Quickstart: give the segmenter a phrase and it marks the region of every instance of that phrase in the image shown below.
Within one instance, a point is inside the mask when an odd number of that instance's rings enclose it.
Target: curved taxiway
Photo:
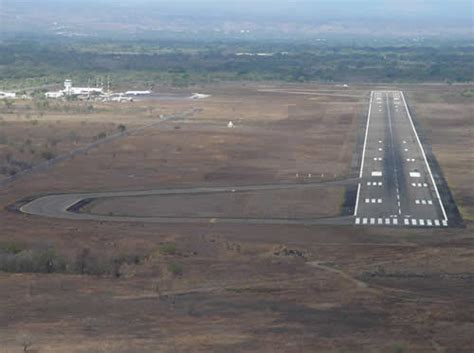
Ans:
[[[264,218],[226,218],[218,217],[214,218],[194,217],[161,217],[111,216],[82,213],[77,212],[84,203],[97,199],[108,198],[162,195],[185,195],[231,193],[272,190],[309,188],[333,186],[343,186],[356,183],[357,179],[342,180],[314,183],[269,184],[242,186],[206,187],[162,189],[138,191],[130,191],[91,193],[60,194],[41,196],[16,208],[21,212],[27,214],[51,218],[74,220],[129,222],[170,223],[229,223],[252,224],[351,224],[353,217],[329,217],[306,219]]]

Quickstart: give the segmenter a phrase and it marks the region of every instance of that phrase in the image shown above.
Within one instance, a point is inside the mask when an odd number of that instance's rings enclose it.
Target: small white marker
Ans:
[[[419,222],[420,226],[424,226],[425,224],[424,220],[422,219],[420,219]]]
[[[382,186],[382,182],[379,182],[378,185],[381,186]]]
[[[383,224],[383,219],[382,218],[378,218],[378,223],[379,225]]]
[[[363,224],[367,224],[367,218],[363,218],[362,222]]]
[[[434,220],[434,222],[436,226],[440,226],[440,224],[439,220],[435,219],[437,220]]]
[[[432,200],[429,200],[427,201],[429,205],[432,205],[433,204]]]
[[[382,151],[382,148],[378,148],[378,151]]]
[[[429,220],[427,220],[427,224],[428,226],[432,226],[432,222],[429,218]]]
[[[416,205],[417,204],[420,204],[420,200],[415,200]]]
[[[370,199],[365,199],[365,203],[369,203],[370,201]]]
[[[424,205],[426,205],[426,200],[421,200],[421,203]]]
[[[446,220],[443,220],[442,222],[443,226],[447,226],[448,224]]]
[[[405,225],[409,225],[410,224],[409,219],[404,219],[404,223]]]
[[[372,203],[376,203],[376,199],[374,197],[371,201]]]
[[[370,182],[371,181],[367,182],[367,186],[371,186],[373,184]]]
[[[371,218],[370,220],[370,224],[373,224],[371,225],[375,224],[375,218]]]
[[[412,225],[417,225],[417,220],[416,219],[412,219]]]
[[[385,224],[388,225],[390,224],[390,218],[386,218],[385,220]]]
[[[382,199],[378,199],[377,202],[379,204],[383,203],[382,202]]]
[[[393,219],[393,224],[396,225],[398,225],[398,219],[396,218]]]
[[[410,177],[414,178],[418,178],[421,177],[421,173],[417,172],[411,172],[409,173]]]
[[[360,224],[360,218],[356,218],[355,220],[355,224]]]
[[[382,176],[382,172],[380,171],[373,171],[371,174],[371,176],[381,177]]]

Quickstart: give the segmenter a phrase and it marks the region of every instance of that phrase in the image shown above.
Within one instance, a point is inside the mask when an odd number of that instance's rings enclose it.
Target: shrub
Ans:
[[[18,252],[4,252],[0,254],[0,271],[16,273],[41,273],[66,272],[66,263],[63,258],[58,256],[53,249],[34,250],[30,249],[31,250],[21,250]],[[9,249],[13,251],[17,249]]]
[[[183,269],[181,265],[173,263],[172,263],[168,265],[168,271],[175,276],[181,276],[183,273]]]
[[[55,157],[55,153],[51,151],[47,150],[48,151],[44,151],[41,153],[41,157],[46,160],[51,160]]]
[[[23,246],[18,243],[8,243],[0,245],[0,252],[4,252],[8,254],[17,254],[23,250],[24,248],[24,246]]]
[[[167,243],[162,245],[161,245],[159,249],[160,253],[161,253],[164,255],[172,255],[176,254],[177,250],[176,244],[174,243]]]

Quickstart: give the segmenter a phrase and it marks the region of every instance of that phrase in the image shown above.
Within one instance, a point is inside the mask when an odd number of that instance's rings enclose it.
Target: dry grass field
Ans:
[[[98,105],[93,112],[69,114],[47,111],[38,120],[42,130],[35,130],[21,113],[3,113],[3,127],[8,127],[8,141],[22,141],[25,132],[18,127],[30,127],[29,137],[39,147],[55,135],[66,136],[73,128],[86,144],[98,133],[115,131],[120,123],[130,129],[156,121],[159,116],[196,108],[196,112],[184,119],[171,120],[115,140],[36,173],[25,176],[0,188],[0,266],[19,270],[0,272],[0,353],[26,352],[119,353],[151,352],[188,353],[208,352],[309,353],[471,353],[474,346],[474,238],[472,234],[474,211],[472,132],[472,98],[461,96],[462,86],[403,86],[466,220],[466,228],[438,229],[406,229],[341,226],[299,226],[208,224],[167,224],[66,221],[29,216],[10,211],[6,207],[21,199],[41,194],[117,190],[144,190],[157,188],[271,183],[314,182],[348,178],[370,87],[300,86],[267,86],[224,84],[202,89],[213,96],[204,100],[142,102],[121,106]],[[189,197],[151,197],[98,200],[86,210],[106,214],[186,214],[289,217],[338,214],[344,192],[343,188],[290,191],[286,190],[229,195]],[[58,154],[75,147],[71,142],[58,142]],[[21,268],[41,268],[38,274]],[[228,121],[234,121],[235,128],[227,128]]]

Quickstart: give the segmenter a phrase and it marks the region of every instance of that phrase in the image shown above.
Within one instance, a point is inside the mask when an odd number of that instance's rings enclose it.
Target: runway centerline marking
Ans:
[[[387,93],[386,96],[386,103],[387,113],[388,123],[390,134],[390,142],[391,152],[393,164],[393,171],[395,178],[395,182],[397,197],[398,200],[400,195],[399,191],[398,170],[395,155],[394,139],[393,132],[391,115],[389,103],[389,98]],[[399,201],[397,205],[398,207],[398,214],[400,215],[402,214],[401,205]]]

